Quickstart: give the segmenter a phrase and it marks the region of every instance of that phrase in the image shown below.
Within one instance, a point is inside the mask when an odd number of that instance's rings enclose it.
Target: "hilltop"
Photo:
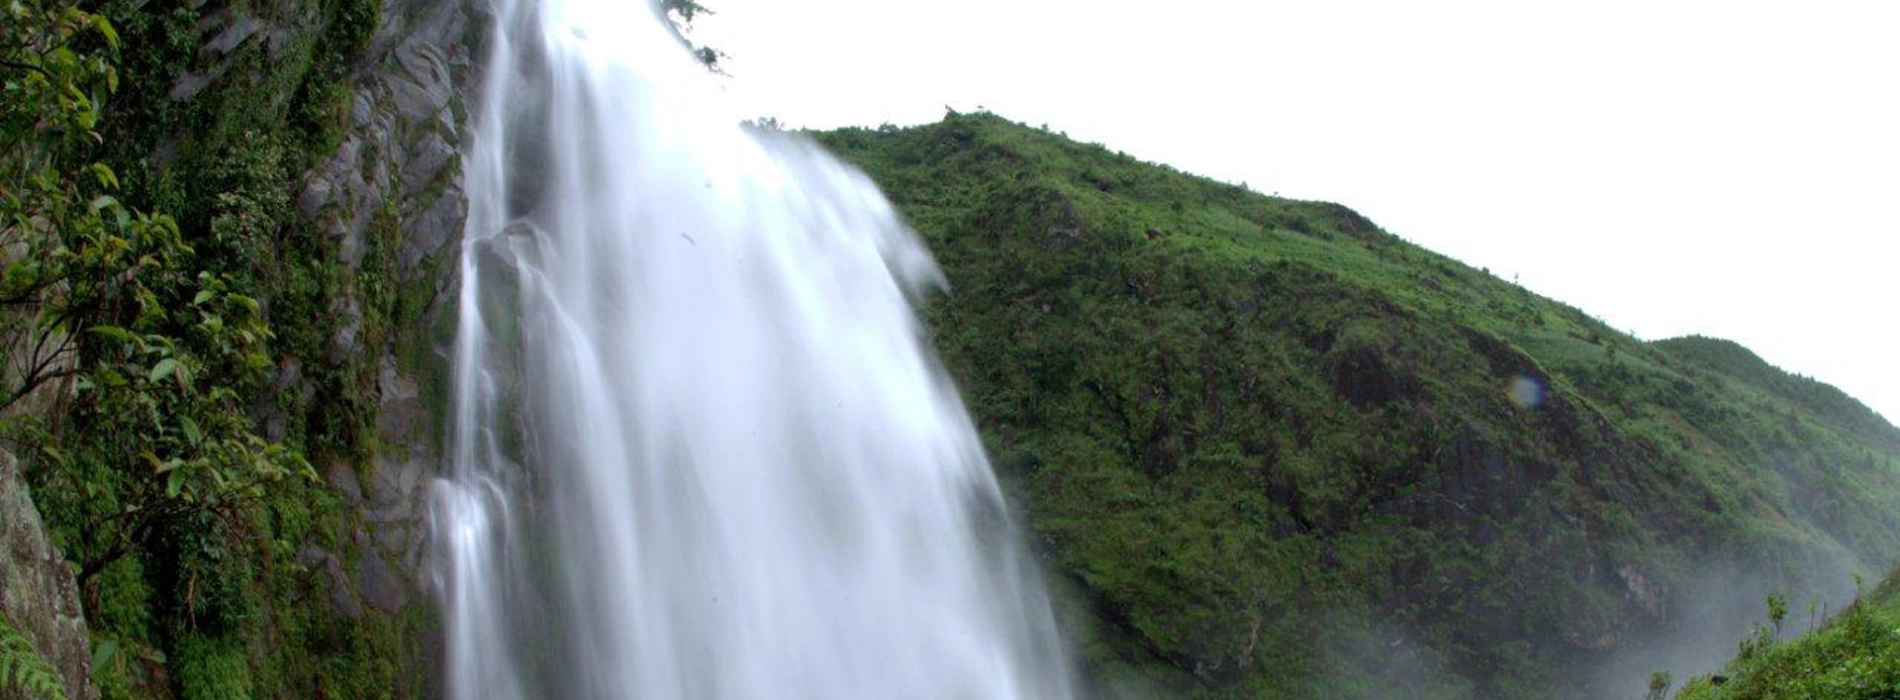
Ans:
[[[1067,617],[1087,682],[1100,697],[1386,696],[1401,682],[1410,696],[1595,697],[1640,690],[1650,670],[1702,671],[1729,655],[1768,591],[1802,599],[1843,595],[1854,572],[1884,571],[1900,554],[1900,430],[1834,388],[1775,369],[1736,344],[1697,337],[1644,343],[1570,307],[1400,239],[1342,205],[1271,198],[981,113],[912,128],[844,129],[814,136],[873,177],[932,247],[952,290],[926,304],[926,323],[1045,553],[1053,586],[1068,593]]]

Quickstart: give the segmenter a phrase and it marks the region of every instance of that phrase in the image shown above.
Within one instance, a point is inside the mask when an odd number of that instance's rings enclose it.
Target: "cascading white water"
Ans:
[[[741,129],[655,7],[642,0],[500,0],[477,132],[465,160],[471,206],[462,258],[450,476],[437,484],[432,507],[446,638],[447,692],[455,698],[616,697],[674,700],[1061,699],[1071,694],[1047,599],[1018,543],[970,420],[922,339],[908,297],[939,282],[927,253],[868,179],[799,139]]]

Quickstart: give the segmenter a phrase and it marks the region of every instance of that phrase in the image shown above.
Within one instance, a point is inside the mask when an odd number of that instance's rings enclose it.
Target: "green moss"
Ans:
[[[268,654],[258,662],[267,680],[259,694],[290,697],[424,697],[427,643],[424,632],[436,625],[427,606],[412,606],[399,615],[365,614],[354,621],[329,608],[324,590],[314,577],[288,577],[272,582],[273,594],[284,600],[302,600],[303,605],[279,609]]]
[[[250,667],[244,647],[236,639],[208,638],[191,634],[178,643],[171,666],[174,670],[179,695],[190,700],[247,700],[255,695]]]
[[[132,555],[121,559],[106,567],[99,577],[98,596],[99,604],[93,616],[94,625],[134,639],[151,639],[155,631],[152,618],[153,594],[145,578],[140,556]]]

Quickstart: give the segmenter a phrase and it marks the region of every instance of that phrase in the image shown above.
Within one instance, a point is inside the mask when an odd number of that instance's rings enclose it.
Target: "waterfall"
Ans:
[[[444,618],[446,691],[453,698],[642,698],[658,700],[1067,699],[1071,682],[1050,609],[966,411],[923,338],[910,303],[942,282],[927,252],[868,179],[799,137],[743,129],[656,7],[640,0],[499,0],[473,141],[464,156],[470,211],[462,249],[448,454],[452,464],[431,495],[437,577]]]

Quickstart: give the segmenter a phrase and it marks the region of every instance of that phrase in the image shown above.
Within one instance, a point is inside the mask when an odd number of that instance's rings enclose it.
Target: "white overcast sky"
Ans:
[[[1404,238],[1522,283],[1648,340],[1697,333],[1738,340],[1784,368],[1835,384],[1900,421],[1900,312],[1900,1],[1415,2],[1358,0],[1147,2],[1063,0],[702,0],[718,14],[700,19],[692,37],[729,52],[727,90],[743,112],[810,128],[935,122],[948,106],[964,112],[984,107],[1000,115],[1263,192],[1345,203]]]

